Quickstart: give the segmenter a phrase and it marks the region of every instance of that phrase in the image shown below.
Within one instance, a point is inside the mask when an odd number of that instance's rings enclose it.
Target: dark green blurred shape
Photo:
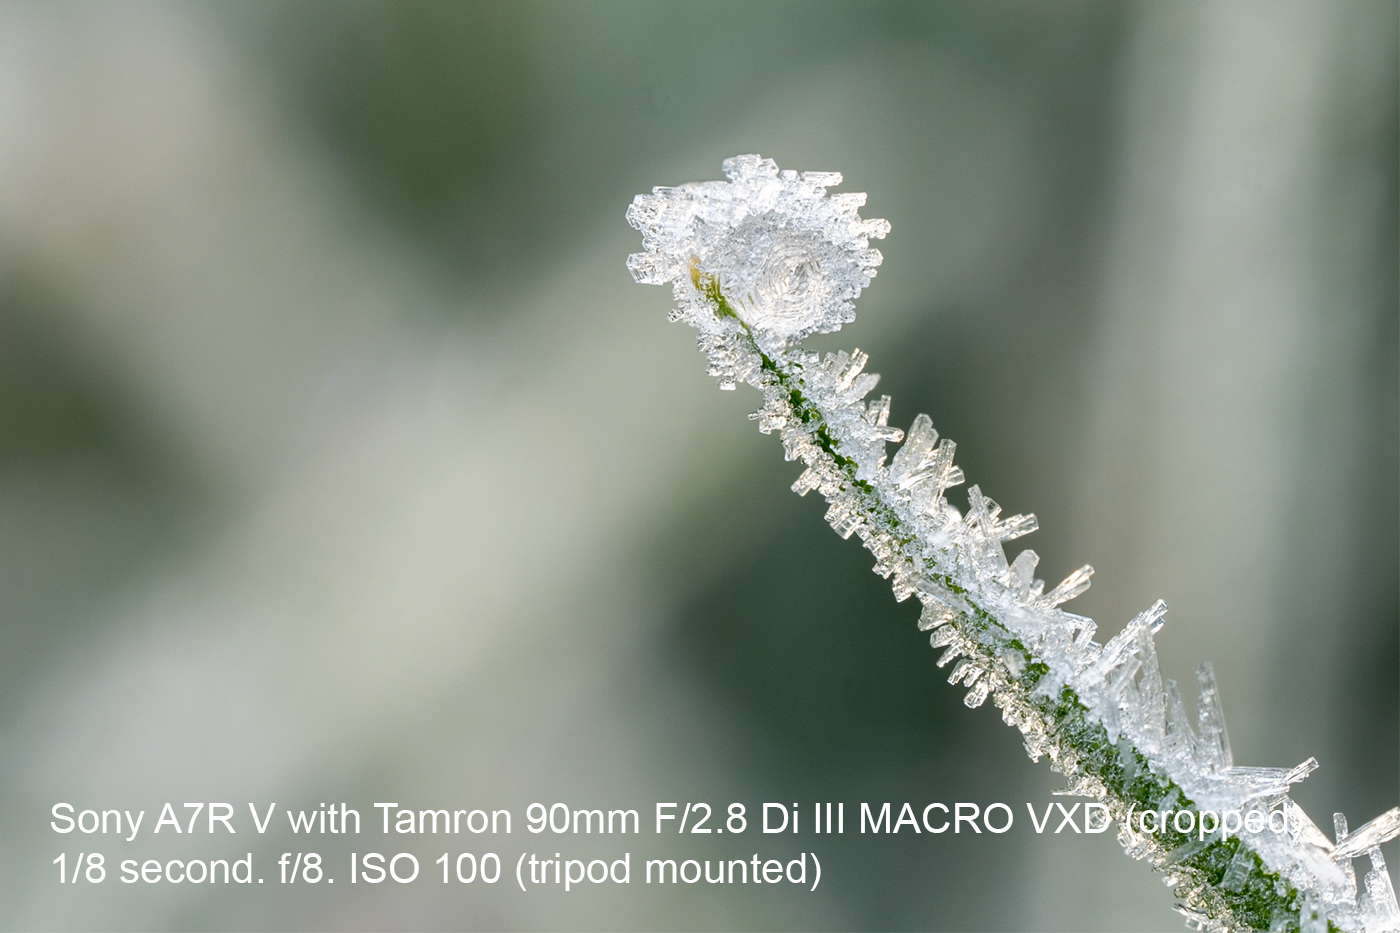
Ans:
[[[1068,130],[1102,104],[1124,19],[1124,7],[1100,2],[1034,3],[611,2],[339,3],[315,2],[243,9],[245,25],[277,78],[276,93],[320,137],[387,217],[435,254],[442,267],[475,282],[502,282],[544,265],[597,217],[615,215],[637,190],[645,168],[692,150],[709,153],[715,129],[740,121],[776,86],[795,85],[835,60],[882,56],[890,46],[924,47],[932,58],[947,49],[1046,100],[1049,120],[1069,117]],[[717,159],[696,159],[696,178],[717,173]],[[832,126],[832,134],[861,134],[861,126]]]

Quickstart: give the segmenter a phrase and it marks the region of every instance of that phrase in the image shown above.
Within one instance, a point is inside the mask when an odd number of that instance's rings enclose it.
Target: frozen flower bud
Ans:
[[[642,233],[645,252],[630,255],[627,265],[638,283],[672,284],[678,304],[677,315],[704,332],[723,331],[725,316],[734,314],[762,345],[791,343],[813,333],[832,332],[854,319],[854,301],[874,276],[882,256],[868,241],[886,236],[890,226],[883,220],[861,220],[857,211],[865,203],[865,194],[827,195],[826,188],[841,181],[840,173],[780,171],[772,160],[748,154],[725,160],[723,167],[729,181],[654,188],[651,194],[638,195],[627,211],[628,222]]]

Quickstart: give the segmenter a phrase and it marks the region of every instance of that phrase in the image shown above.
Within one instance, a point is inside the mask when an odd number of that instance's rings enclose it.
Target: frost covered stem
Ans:
[[[1147,810],[1198,811],[1197,805],[1169,778],[1155,772],[1148,760],[1128,741],[1111,742],[1104,726],[1090,720],[1089,711],[1072,687],[1064,686],[1055,697],[1036,693],[1036,688],[1049,669],[949,575],[931,572],[927,580],[959,599],[951,605],[935,598],[920,624],[941,620],[931,637],[935,647],[948,646],[939,666],[962,654],[951,680],[974,685],[966,703],[976,707],[990,694],[1008,724],[1021,728],[1031,757],[1048,756],[1054,768],[1069,777],[1074,791],[1104,803],[1116,821],[1126,827],[1130,813]],[[1299,891],[1289,882],[1266,868],[1260,857],[1237,837],[1222,839],[1217,831],[1203,841],[1194,833],[1178,832],[1169,822],[1165,830],[1151,835],[1120,833],[1121,840],[1159,868],[1170,869],[1169,882],[1191,911],[1223,927],[1268,930],[1281,918],[1297,920],[1301,907]],[[916,557],[906,551],[915,539],[871,484],[858,477],[858,463],[842,454],[819,407],[803,393],[800,372],[778,363],[761,350],[745,328],[740,341],[761,360],[761,373],[753,382],[772,399],[763,414],[771,420],[800,421],[817,447],[801,456],[809,471],[841,475],[841,492],[855,495],[860,521],[853,531],[864,542],[894,541],[911,566]],[[706,289],[718,316],[737,316],[714,284]],[[1234,866],[1230,887],[1221,884]]]
[[[1394,808],[1352,833],[1338,813],[1335,842],[1325,836],[1287,794],[1317,765],[1312,759],[1292,769],[1235,767],[1212,668],[1201,665],[1196,724],[1191,725],[1177,683],[1162,680],[1153,641],[1168,610],[1159,600],[1104,645],[1094,641],[1094,622],[1059,607],[1088,588],[1093,568],[1082,567],[1050,591],[1033,575],[1039,558],[1028,549],[1008,563],[1003,544],[1037,529],[1032,515],[1001,516],[1001,507],[972,485],[965,516],[945,499],[946,490],[963,482],[951,440],[940,439],[927,415],[919,415],[906,433],[889,425],[890,397],[866,400],[879,378],[863,371],[868,356],[858,350],[818,356],[797,344],[807,334],[833,331],[854,318],[853,301],[873,277],[882,257],[867,241],[886,235],[888,224],[858,218],[864,195],[825,195],[837,174],[780,172],[770,160],[741,155],[724,163],[731,180],[659,189],[635,199],[627,219],[642,232],[646,251],[628,259],[638,281],[672,285],[678,304],[672,318],[692,324],[722,389],[746,382],[761,391],[764,405],[753,415],[763,433],[779,432],[787,458],[806,466],[792,488],[801,495],[817,489],[829,504],[826,519],[844,539],[856,535],[875,558],[875,571],[891,582],[897,601],[916,595],[924,607],[919,624],[942,653],[937,666],[953,665],[948,681],[969,687],[964,703],[975,708],[991,697],[1006,722],[1020,729],[1032,760],[1045,756],[1066,779],[1069,791],[1102,802],[1117,825],[1124,850],[1162,871],[1191,927],[1215,930],[1400,931],[1400,910],[1378,846],[1400,833],[1400,808]],[[1350,860],[1368,854],[1372,865],[1360,891]],[[1268,816],[1267,822],[1222,819],[1248,811]],[[904,442],[887,464],[885,445]]]

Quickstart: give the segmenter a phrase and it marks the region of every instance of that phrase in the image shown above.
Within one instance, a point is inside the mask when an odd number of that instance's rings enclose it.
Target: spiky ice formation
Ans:
[[[939,437],[928,415],[918,415],[907,433],[889,425],[890,397],[867,400],[879,377],[864,371],[868,356],[858,350],[818,356],[797,344],[809,334],[834,331],[854,319],[853,301],[874,275],[882,256],[867,243],[888,233],[888,223],[858,217],[864,194],[826,195],[840,174],[780,171],[773,161],[749,154],[724,161],[727,180],[658,188],[633,200],[626,219],[643,234],[644,252],[629,256],[628,267],[641,284],[672,284],[677,306],[671,317],[693,325],[722,389],[746,382],[760,391],[764,403],[752,416],[762,432],[780,434],[786,457],[806,466],[792,488],[802,496],[816,489],[828,502],[827,520],[843,538],[858,536],[901,601],[915,595],[924,606],[920,619],[953,682],[969,687],[964,703],[975,708],[991,697],[1006,722],[1019,728],[1033,761],[1045,755],[1075,793],[1101,801],[1117,823],[1124,850],[1162,871],[1191,927],[1215,930],[1400,931],[1400,910],[1378,846],[1400,834],[1400,808],[1394,808],[1352,833],[1339,813],[1330,840],[1289,797],[1289,788],[1317,766],[1313,758],[1292,769],[1240,767],[1234,763],[1213,671],[1207,662],[1198,671],[1197,715],[1193,726],[1177,683],[1162,680],[1153,641],[1168,611],[1160,600],[1103,645],[1094,640],[1094,621],[1059,608],[1089,587],[1093,568],[1085,566],[1048,591],[1035,574],[1037,556],[1027,549],[1008,562],[1004,544],[1037,529],[1033,515],[1002,516],[1000,507],[973,485],[964,516],[944,496],[965,478],[953,461],[955,444]],[[1358,886],[1351,860],[1367,854],[1372,867]],[[904,442],[887,462],[886,444]]]
[[[890,228],[886,220],[862,221],[856,211],[865,203],[865,194],[826,195],[825,187],[841,183],[840,173],[779,171],[773,161],[750,155],[725,160],[724,169],[732,181],[694,183],[638,196],[626,212],[629,223],[642,232],[646,252],[630,255],[627,265],[638,282],[646,284],[673,284],[678,305],[675,315],[705,333],[726,333],[724,322],[716,319],[712,290],[718,289],[726,297],[726,310],[747,325],[750,335],[764,344],[798,340],[813,333],[834,331],[854,319],[854,300],[869,283],[882,259],[878,250],[868,249],[868,239],[884,237]]]

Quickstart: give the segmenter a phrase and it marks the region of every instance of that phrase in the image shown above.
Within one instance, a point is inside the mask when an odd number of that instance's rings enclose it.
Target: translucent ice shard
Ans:
[[[1340,845],[1345,842],[1349,834],[1347,819],[1343,813],[1338,812],[1334,814],[1334,827],[1336,844]],[[1351,859],[1347,858],[1342,861],[1342,866],[1350,898],[1355,899],[1357,881]]]
[[[671,286],[677,304],[671,318],[692,325],[721,389],[751,384],[764,400],[752,417],[763,432],[779,435],[785,457],[804,466],[792,489],[802,495],[816,491],[828,501],[827,519],[839,536],[856,538],[873,554],[875,572],[889,580],[896,599],[919,598],[920,621],[952,682],[969,689],[963,701],[972,708],[991,700],[1007,723],[1019,729],[1031,758],[1049,757],[1071,793],[1093,797],[1118,821],[1124,851],[1163,870],[1190,925],[1200,929],[1400,933],[1400,910],[1378,846],[1400,834],[1400,807],[1351,832],[1339,813],[1329,839],[1288,795],[1317,764],[1313,758],[1291,769],[1235,766],[1213,668],[1201,665],[1193,718],[1176,682],[1162,679],[1154,642],[1166,617],[1166,603],[1157,601],[1104,644],[1095,641],[1096,623],[1060,608],[1089,587],[1094,569],[1086,565],[1048,591],[1035,574],[1039,558],[1029,549],[1008,562],[1005,544],[1038,528],[1032,514],[1003,517],[1002,508],[976,485],[968,490],[966,515],[945,497],[965,476],[953,462],[956,447],[921,413],[905,432],[890,426],[893,405],[889,396],[869,397],[879,381],[861,350],[817,355],[798,343],[810,334],[834,331],[854,319],[854,302],[882,261],[868,241],[886,236],[888,223],[859,217],[864,195],[826,193],[841,181],[839,173],[781,171],[771,160],[748,154],[723,163],[728,180],[657,188],[634,199],[626,219],[642,233],[644,251],[627,259],[638,282]],[[1221,824],[1222,814],[1255,810],[1286,830]],[[1172,821],[1145,828],[1144,811],[1189,819],[1194,832]],[[1365,854],[1372,865],[1359,885],[1351,861]],[[886,445],[904,442],[890,457]]]
[[[890,464],[888,473],[890,481],[899,489],[908,489],[930,476],[935,460],[935,444],[938,439],[938,433],[933,427],[931,418],[925,414],[920,414],[909,429],[905,443],[895,454]]]
[[[1339,840],[1333,852],[1333,857],[1338,859],[1354,857],[1393,839],[1400,835],[1400,806],[1382,814],[1348,835],[1344,842]]]
[[[1071,574],[1042,599],[1043,604],[1050,607],[1057,606],[1074,598],[1089,589],[1094,571],[1093,566],[1085,565]]]
[[[1208,766],[1215,770],[1227,769],[1233,766],[1233,758],[1227,734],[1212,665],[1208,661],[1201,664],[1196,673],[1201,694],[1198,703],[1198,726],[1200,745]]]
[[[1395,929],[1400,923],[1400,911],[1397,907],[1395,891],[1379,848],[1372,848],[1368,854],[1373,868],[1365,877],[1366,894],[1365,899],[1366,913],[1376,929]]]

